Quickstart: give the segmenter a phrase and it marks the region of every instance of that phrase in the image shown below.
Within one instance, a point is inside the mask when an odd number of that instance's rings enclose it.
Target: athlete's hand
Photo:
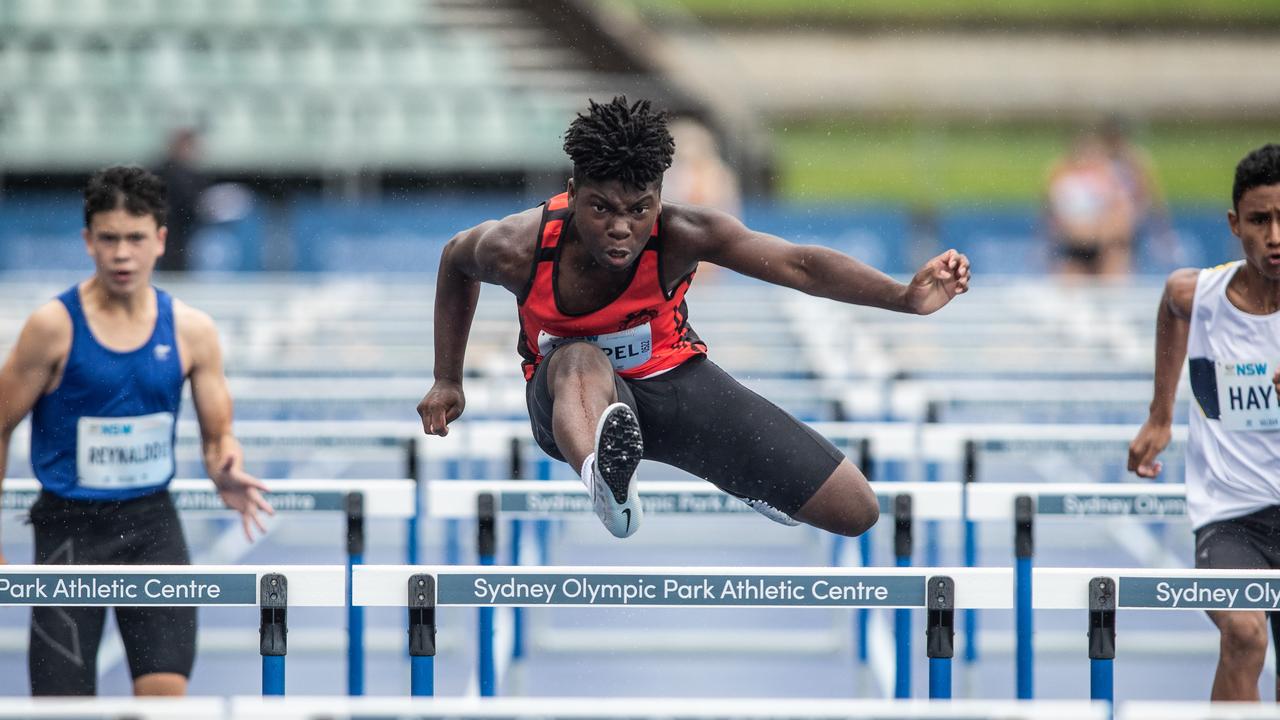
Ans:
[[[465,407],[465,397],[460,383],[446,380],[438,380],[419,403],[417,407],[426,434],[444,436],[448,435],[448,425],[462,414]]]
[[[1161,471],[1164,465],[1156,458],[1167,446],[1171,438],[1171,424],[1156,422],[1148,419],[1129,446],[1127,470],[1145,478],[1155,478]]]
[[[250,541],[254,540],[251,525],[256,527],[261,536],[267,532],[258,512],[274,516],[274,509],[261,493],[267,492],[267,487],[259,480],[238,467],[238,458],[236,453],[228,453],[212,478],[222,500],[227,507],[240,513],[243,527],[246,536]]]
[[[953,248],[925,263],[912,279],[908,287],[906,297],[907,305],[911,312],[922,315],[930,314],[944,306],[957,295],[967,291],[970,277],[970,267],[968,258]]]

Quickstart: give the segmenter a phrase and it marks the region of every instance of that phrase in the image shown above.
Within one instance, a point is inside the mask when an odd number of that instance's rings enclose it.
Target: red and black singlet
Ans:
[[[538,244],[529,281],[517,302],[521,330],[518,347],[526,380],[531,379],[538,364],[553,348],[570,341],[584,340],[603,350],[619,376],[630,379],[643,379],[673,369],[691,358],[705,353],[706,347],[687,322],[686,292],[692,281],[693,271],[681,279],[669,294],[662,284],[662,236],[657,222],[647,243],[633,266],[630,282],[618,297],[598,310],[579,315],[565,313],[560,308],[555,289],[560,253],[560,241],[571,220],[567,193],[562,193],[545,202],[538,234]]]

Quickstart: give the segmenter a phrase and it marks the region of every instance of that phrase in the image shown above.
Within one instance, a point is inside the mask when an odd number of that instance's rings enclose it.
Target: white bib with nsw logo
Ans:
[[[575,337],[558,337],[543,331],[539,331],[538,342],[539,352],[544,358],[555,348],[566,343],[576,341],[585,341],[601,349],[612,364],[615,370],[624,371],[639,367],[649,360],[652,354],[652,339],[650,323],[641,325],[618,332],[593,336]]]
[[[171,479],[174,468],[173,445],[174,415],[168,411],[135,417],[81,417],[77,423],[77,468],[78,484],[83,487],[97,489],[128,489],[160,485]]]
[[[1251,361],[1229,362],[1217,361],[1215,365],[1219,410],[1222,427],[1229,431],[1280,431],[1280,404],[1277,400],[1276,388],[1272,381],[1277,365],[1277,361]]]
[[[1280,313],[1259,316],[1245,313],[1231,303],[1225,290],[1244,262],[1240,261],[1201,271],[1198,277],[1188,336],[1188,357],[1194,361],[1212,361],[1217,417],[1212,417],[1191,398],[1186,470],[1188,513],[1194,529],[1215,521],[1239,517],[1280,503],[1280,407],[1272,381],[1280,355]]]

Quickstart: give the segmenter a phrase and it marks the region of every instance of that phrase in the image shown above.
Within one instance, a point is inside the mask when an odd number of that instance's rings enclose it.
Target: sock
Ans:
[[[580,471],[580,479],[589,492],[593,492],[594,484],[593,478],[594,472],[595,452],[586,457]]]

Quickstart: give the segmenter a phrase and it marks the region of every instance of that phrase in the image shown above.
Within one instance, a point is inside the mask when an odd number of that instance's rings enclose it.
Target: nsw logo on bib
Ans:
[[[78,483],[81,487],[106,490],[138,488],[162,484],[170,479],[174,469],[173,446],[174,414],[162,412],[142,416],[105,418],[93,417],[81,417],[77,424],[77,467]]]
[[[1218,361],[1216,365],[1216,380],[1221,421],[1224,429],[1236,431],[1265,431],[1280,430],[1280,403],[1273,380],[1277,365],[1277,361],[1251,361],[1229,362]]]
[[[622,371],[639,367],[649,360],[652,354],[652,341],[650,324],[647,323],[618,332],[592,336],[562,338],[543,331],[539,333],[538,341],[539,353],[544,357],[555,348],[568,342],[577,341],[585,341],[601,349],[610,360],[615,370]]]

